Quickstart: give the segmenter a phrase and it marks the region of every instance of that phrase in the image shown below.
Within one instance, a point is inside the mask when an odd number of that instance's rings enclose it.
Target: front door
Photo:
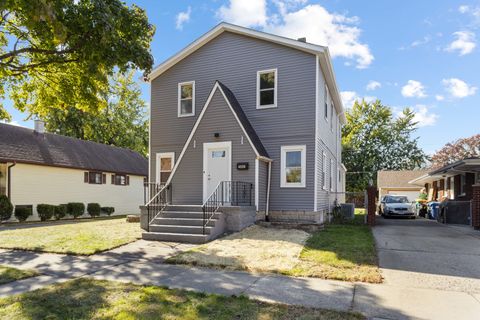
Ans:
[[[226,142],[204,143],[203,148],[204,156],[203,173],[204,177],[203,186],[203,200],[205,201],[215,190],[221,181],[231,181],[231,142]]]

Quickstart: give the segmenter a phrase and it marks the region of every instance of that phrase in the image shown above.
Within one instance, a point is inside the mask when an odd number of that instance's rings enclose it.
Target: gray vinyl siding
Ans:
[[[315,96],[316,56],[284,46],[228,32],[224,32],[162,74],[151,82],[151,175],[155,177],[155,163],[153,155],[161,151],[176,151],[184,144],[216,80],[222,81],[235,95],[270,156],[273,159],[270,210],[313,210],[314,202]],[[307,157],[306,188],[280,188],[280,148],[284,145],[307,145]],[[259,70],[278,68],[278,89],[277,108],[265,109],[256,109],[256,78]],[[195,116],[181,118],[177,118],[177,94],[178,82],[195,81]],[[179,190],[174,188],[174,194],[180,200],[196,201],[199,197],[193,187]],[[187,180],[201,179],[198,173]],[[194,167],[201,168],[200,163],[190,163]],[[214,137],[207,136],[210,143]],[[213,128],[220,123],[212,123]],[[182,169],[191,172],[192,168]],[[177,174],[183,170],[179,168]]]
[[[259,173],[258,194],[259,201],[258,205],[258,209],[259,211],[263,211],[265,210],[266,198],[267,191],[268,173],[268,165],[266,162],[262,161],[258,161],[259,169]]]
[[[317,115],[318,127],[318,134],[316,138],[318,169],[316,178],[318,183],[317,194],[317,211],[330,211],[335,199],[340,199],[344,190],[344,185],[338,184],[338,177],[337,173],[341,163],[341,139],[339,134],[340,126],[338,114],[334,107],[333,130],[331,128],[331,102],[330,95],[325,96],[325,82],[323,74],[320,68],[319,73],[320,77],[318,82],[319,114]],[[330,159],[333,159],[333,177],[332,182],[333,186],[330,185],[331,164]],[[327,99],[328,107],[328,119],[326,119],[324,109],[325,99]],[[326,156],[326,165],[324,168],[323,159],[323,152]],[[326,180],[326,190],[324,187],[324,176]],[[326,166],[325,175],[323,173]]]
[[[197,205],[203,203],[203,143],[210,142],[218,142],[231,141],[232,145],[232,180],[248,182],[255,184],[255,161],[256,155],[226,102],[219,90],[217,90],[214,95],[181,161],[177,170],[172,179],[173,199],[173,204],[188,204]],[[235,164],[239,162],[249,162],[249,170],[237,170]],[[253,188],[252,193],[252,204],[255,204],[255,191]],[[214,133],[220,133],[220,138],[214,138]]]

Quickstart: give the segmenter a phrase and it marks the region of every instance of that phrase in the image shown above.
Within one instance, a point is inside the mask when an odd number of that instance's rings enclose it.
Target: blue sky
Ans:
[[[421,124],[417,134],[420,138],[420,146],[430,154],[449,141],[479,133],[480,129],[480,76],[480,50],[476,42],[480,35],[480,1],[383,1],[334,0],[329,1],[287,0],[254,0],[168,1],[144,0],[140,1],[127,1],[146,9],[150,21],[157,29],[152,48],[156,65],[172,55],[223,20],[245,26],[294,38],[306,36],[308,42],[329,46],[332,54],[338,83],[346,106],[350,105],[354,99],[362,98],[371,99],[379,98],[385,104],[393,107],[396,112],[408,106],[414,109]],[[7,100],[7,108],[12,114],[15,122],[31,127],[32,123],[23,121],[26,115],[18,114]],[[141,83],[145,100],[149,102],[149,85]]]

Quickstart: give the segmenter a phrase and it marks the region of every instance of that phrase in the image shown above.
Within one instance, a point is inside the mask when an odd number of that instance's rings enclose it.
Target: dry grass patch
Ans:
[[[293,230],[266,228],[254,225],[242,231],[200,246],[171,258],[167,261],[174,263],[189,264],[203,266],[211,266],[231,269],[256,271],[283,272],[291,269],[300,262],[299,257],[309,235],[308,233],[300,230]]]
[[[30,226],[23,226],[15,229],[3,230],[0,233],[0,248],[26,250],[56,253],[64,253],[80,255],[89,255],[114,248],[123,245],[141,238],[141,231],[139,223],[127,223],[124,218],[113,218],[109,219],[102,219],[85,222],[74,222],[62,224],[33,224]]]

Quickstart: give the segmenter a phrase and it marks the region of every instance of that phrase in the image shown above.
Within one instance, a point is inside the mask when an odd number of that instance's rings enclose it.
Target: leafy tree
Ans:
[[[4,98],[7,92],[19,110],[39,113],[52,106],[95,111],[105,107],[104,100],[99,98],[99,93],[107,90],[109,78],[115,70],[142,69],[147,74],[151,71],[153,60],[150,50],[150,45],[155,29],[148,21],[145,11],[134,5],[130,7],[119,0],[1,0],[0,5],[0,98]],[[4,109],[0,104],[0,117],[6,118]]]
[[[466,138],[462,138],[452,142],[448,143],[433,155],[431,160],[433,167],[441,167],[466,158],[473,157],[480,157],[480,134],[479,134]]]
[[[141,98],[141,91],[139,86],[134,80],[134,72],[131,71],[125,74],[117,73],[111,78],[110,82],[109,91],[103,92],[101,96],[106,107],[96,112],[80,110],[74,107],[68,107],[63,109],[53,108],[48,108],[42,109],[42,112],[35,115],[45,121],[47,131],[77,138],[126,148],[134,150],[144,155],[148,153],[148,131],[147,108],[146,104]]]
[[[371,103],[364,101],[355,103],[351,109],[346,111],[347,122],[342,131],[343,161],[347,169],[347,191],[363,191],[368,185],[370,180],[376,184],[376,175],[378,170],[391,170],[414,169],[420,167],[425,163],[426,155],[418,146],[418,138],[411,137],[416,128],[417,123],[413,121],[414,113],[407,107],[397,118],[393,114],[391,108],[382,104],[380,100]]]

